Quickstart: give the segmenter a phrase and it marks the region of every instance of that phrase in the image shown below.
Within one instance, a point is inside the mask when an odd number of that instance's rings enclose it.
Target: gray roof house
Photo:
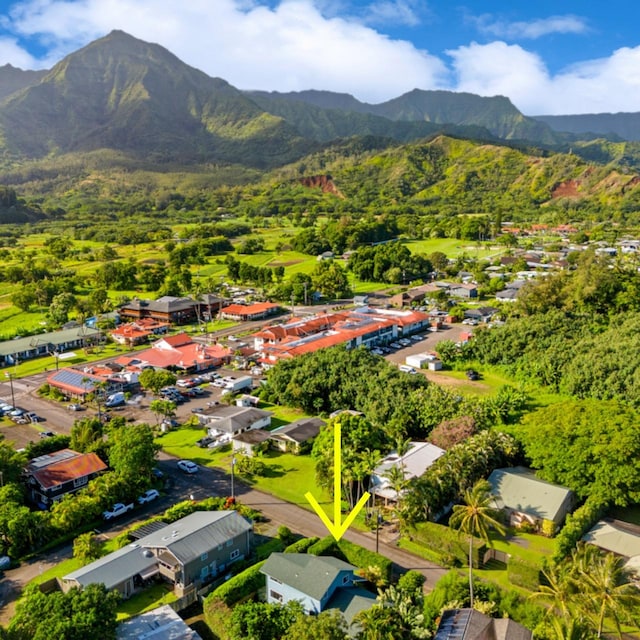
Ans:
[[[72,349],[81,348],[89,344],[95,344],[102,339],[102,331],[84,326],[76,326],[64,330],[39,334],[10,340],[0,341],[0,366],[11,365],[29,359],[58,354],[63,359],[62,354]]]
[[[371,476],[371,493],[376,497],[384,499],[386,504],[389,500],[396,502],[398,498],[397,492],[393,489],[387,476],[393,467],[400,467],[404,472],[404,476],[407,480],[420,476],[434,464],[436,460],[444,454],[444,450],[431,443],[425,442],[411,442],[410,447],[406,453],[401,457],[394,451],[381,460]]]
[[[326,425],[326,422],[319,418],[315,417],[313,418],[303,418],[296,421],[273,430],[270,434],[270,439],[273,446],[283,451],[291,451],[295,453],[301,452],[306,446],[310,446],[312,442],[319,433],[322,427]]]
[[[267,602],[285,604],[293,600],[299,601],[306,613],[319,613],[327,609],[335,608],[341,610],[349,625],[358,612],[371,607],[376,601],[375,595],[355,585],[362,579],[354,575],[356,567],[339,559],[329,556],[317,556],[310,554],[286,553],[272,553],[260,570],[266,577]]]
[[[507,618],[492,618],[478,611],[471,609],[451,609],[443,611],[438,628],[435,633],[434,640],[533,640],[532,632],[523,626]]]
[[[264,429],[270,427],[272,412],[267,411],[252,407],[245,407],[234,405],[215,405],[201,410],[195,414],[203,425],[208,429],[209,435],[214,436],[224,434],[235,436],[252,429]]]
[[[583,541],[598,547],[603,550],[612,553],[625,559],[625,568],[636,576],[640,576],[640,527],[632,524],[611,519],[599,520],[582,538]]]
[[[512,525],[519,526],[526,522],[539,526],[546,520],[554,523],[556,527],[560,526],[574,505],[574,494],[570,489],[544,481],[538,478],[532,470],[524,467],[495,469],[488,478],[494,498],[494,507],[503,510],[508,514]]]
[[[173,584],[179,597],[192,585],[199,586],[226,569],[226,565],[248,556],[251,550],[253,525],[235,511],[198,511],[148,534],[135,542],[64,576],[61,581],[61,589],[66,592],[71,588],[101,582],[108,589],[117,589],[126,599],[148,579],[157,575]]]

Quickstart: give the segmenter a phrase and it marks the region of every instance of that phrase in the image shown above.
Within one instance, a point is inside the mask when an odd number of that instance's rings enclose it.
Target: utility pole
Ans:
[[[16,409],[14,393],[13,378],[11,372],[5,372],[5,377],[9,379],[11,391],[12,405]]]
[[[231,499],[235,501],[234,480],[234,472],[236,461],[235,456],[232,456],[231,467]]]
[[[379,549],[379,531],[381,520],[381,516],[379,512],[380,511],[376,511],[376,553],[378,553]]]

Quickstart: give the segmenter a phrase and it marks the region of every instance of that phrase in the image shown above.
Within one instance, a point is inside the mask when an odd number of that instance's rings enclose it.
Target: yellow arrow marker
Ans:
[[[334,423],[334,521],[332,522],[314,497],[311,492],[307,492],[305,496],[317,514],[321,519],[335,540],[339,541],[354,520],[358,513],[364,506],[370,497],[369,493],[365,492],[343,523],[342,521],[341,510],[341,423]]]

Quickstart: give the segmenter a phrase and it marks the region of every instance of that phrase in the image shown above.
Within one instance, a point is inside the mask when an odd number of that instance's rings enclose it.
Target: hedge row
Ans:
[[[285,548],[284,551],[286,553],[307,553],[311,546],[318,542],[319,538],[315,537],[309,538],[303,538],[293,543]]]
[[[511,556],[508,561],[507,568],[508,579],[511,583],[518,586],[534,592],[538,590],[540,583],[540,572],[539,567],[521,559]]]
[[[283,552],[285,545],[279,538],[274,538],[261,545],[256,548],[256,556],[257,560],[266,560],[272,553],[277,552]]]
[[[438,563],[444,566],[464,566],[468,564],[469,544],[468,537],[446,526],[430,522],[420,523],[418,530],[410,535],[410,539],[415,543],[428,548],[430,552],[439,558]],[[486,546],[482,540],[474,538],[472,556],[473,566],[477,568],[482,565],[482,559]]]
[[[234,576],[211,592],[205,599],[205,605],[214,600],[218,600],[229,606],[238,602],[251,595],[265,585],[265,575],[259,572],[265,561],[261,561],[238,574]]]
[[[368,550],[360,546],[343,539],[337,542],[332,536],[327,536],[309,547],[307,552],[314,555],[330,555],[343,560],[359,568],[364,569],[371,567],[378,567],[381,578],[386,582],[390,582],[392,567],[392,562],[382,555]]]
[[[605,511],[606,506],[594,498],[589,498],[583,505],[567,516],[566,523],[556,537],[553,559],[554,562],[559,562],[571,553],[586,532],[601,518]]]

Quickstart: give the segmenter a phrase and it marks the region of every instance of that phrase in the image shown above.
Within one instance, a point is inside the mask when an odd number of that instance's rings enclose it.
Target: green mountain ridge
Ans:
[[[281,119],[267,114],[226,81],[213,78],[185,64],[159,45],[145,43],[118,30],[68,56],[59,63],[38,83],[10,96],[0,108],[0,125],[5,148],[17,156],[35,158],[61,153],[111,148],[160,163],[177,160],[187,163],[208,161],[235,162],[239,160],[249,166],[265,167],[284,163],[311,150],[313,146]]]

